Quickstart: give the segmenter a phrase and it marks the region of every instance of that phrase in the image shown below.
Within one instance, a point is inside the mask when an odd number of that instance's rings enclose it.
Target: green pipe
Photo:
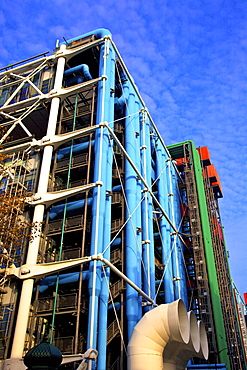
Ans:
[[[227,345],[226,335],[225,330],[219,290],[215,261],[210,228],[210,223],[209,219],[205,192],[202,174],[202,170],[200,158],[193,141],[186,141],[180,143],[168,146],[168,148],[178,147],[183,145],[189,144],[193,163],[196,185],[201,222],[205,253],[210,291],[214,321],[216,332],[216,337],[219,357],[222,363],[226,363],[229,370],[231,369],[229,359],[226,351],[223,351]]]

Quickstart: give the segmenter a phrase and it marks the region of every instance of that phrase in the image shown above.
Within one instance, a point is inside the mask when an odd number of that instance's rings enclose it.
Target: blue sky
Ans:
[[[247,0],[158,0],[154,1],[130,0],[115,1],[111,0],[84,1],[52,0],[2,0],[0,7],[0,66],[4,66],[46,51],[54,49],[56,40],[69,39],[98,28],[107,28],[112,32],[113,38],[149,109],[167,145],[186,140],[193,140],[196,146],[209,146],[211,158],[217,169],[222,182],[224,197],[220,202],[221,212],[230,259],[232,277],[241,293],[247,292],[247,251],[245,237],[247,222],[246,198],[247,170],[247,26]]]

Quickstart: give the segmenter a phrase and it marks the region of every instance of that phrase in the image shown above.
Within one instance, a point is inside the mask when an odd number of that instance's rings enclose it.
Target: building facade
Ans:
[[[57,346],[64,355],[82,353],[91,348],[98,350],[97,369],[122,369],[127,367],[126,349],[136,325],[144,315],[158,305],[170,303],[182,298],[188,312],[192,309],[198,321],[204,321],[209,343],[209,361],[195,359],[190,363],[226,364],[228,370],[246,369],[246,360],[231,282],[217,199],[223,196],[219,179],[206,147],[196,150],[192,142],[181,143],[167,147],[153,121],[108,31],[100,29],[59,44],[52,55],[42,54],[3,69],[0,74],[0,124],[2,128],[1,147],[1,199],[20,199],[23,204],[8,215],[8,226],[1,230],[1,302],[2,310],[0,354],[4,364],[5,359],[20,359],[29,349],[46,339]],[[26,229],[15,239],[8,236],[14,230],[13,225],[24,219]]]

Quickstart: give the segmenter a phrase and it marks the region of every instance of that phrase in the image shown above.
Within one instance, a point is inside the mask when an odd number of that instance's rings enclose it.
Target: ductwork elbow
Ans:
[[[208,349],[206,333],[204,325],[200,321],[200,327],[197,321],[194,312],[190,311],[188,314],[188,316],[190,327],[190,338],[188,343],[174,343],[172,340],[168,343],[164,350],[163,356],[164,360],[164,369],[169,370],[181,370],[185,369],[187,362],[193,357],[198,357],[203,359],[207,359],[207,351]]]
[[[191,357],[199,357],[206,360],[208,357],[208,346],[206,333],[204,325],[196,320],[195,314],[191,311],[187,314],[186,307],[181,299],[169,304],[161,305],[145,314],[144,316],[135,327],[128,346],[128,370],[150,370],[151,367],[155,370],[183,370]]]
[[[148,370],[152,369],[159,370],[163,370],[163,355],[164,349],[170,341],[187,344],[190,338],[190,327],[187,312],[183,301],[180,299],[169,304],[163,304],[145,314],[135,327],[132,336],[128,345],[128,370]]]

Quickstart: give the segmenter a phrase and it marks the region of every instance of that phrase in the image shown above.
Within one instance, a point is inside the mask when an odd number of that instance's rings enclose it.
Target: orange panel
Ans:
[[[175,159],[175,160],[177,164],[177,166],[179,166],[183,165],[187,162],[189,162],[189,159],[183,158],[178,158],[180,159]]]
[[[207,146],[203,147],[197,148],[197,150],[200,156],[201,160],[206,161],[206,160],[210,161],[210,155],[209,150]]]
[[[214,165],[209,165],[204,168],[203,173],[204,176],[208,176],[208,177],[210,180],[210,182],[213,187],[218,187],[221,195],[222,197],[222,189],[220,179]]]
[[[208,176],[209,179],[214,182],[217,181],[217,176],[218,178],[217,172],[214,165],[212,164],[208,166],[207,165],[206,170],[208,172],[206,172]]]

